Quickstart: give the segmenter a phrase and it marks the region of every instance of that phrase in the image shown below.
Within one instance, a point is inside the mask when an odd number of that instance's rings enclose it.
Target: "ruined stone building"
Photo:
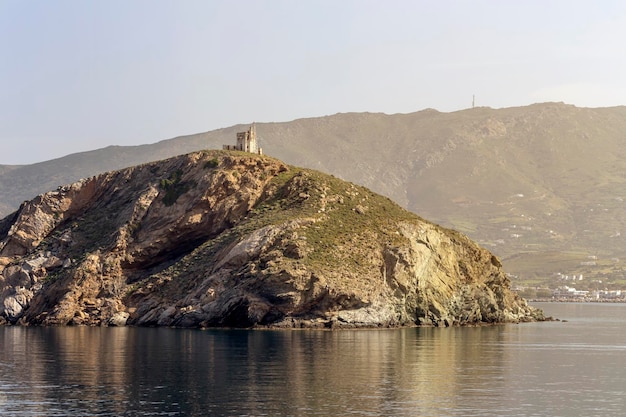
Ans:
[[[254,123],[246,132],[237,132],[237,140],[236,145],[223,145],[223,150],[236,150],[253,153],[262,154],[262,149],[258,145],[256,134],[256,129]]]

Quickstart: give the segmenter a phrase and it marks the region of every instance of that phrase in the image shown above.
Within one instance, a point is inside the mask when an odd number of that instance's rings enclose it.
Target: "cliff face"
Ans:
[[[233,327],[352,327],[359,326],[456,325],[543,320],[543,314],[512,293],[497,258],[459,233],[433,225],[364,188],[317,172],[292,167],[272,158],[234,152],[203,151],[88,178],[25,202],[17,212],[0,221],[0,315],[5,322],[38,325],[146,325],[194,327],[226,326]]]

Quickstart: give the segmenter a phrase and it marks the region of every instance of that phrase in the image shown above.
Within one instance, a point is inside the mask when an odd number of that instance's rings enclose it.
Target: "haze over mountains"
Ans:
[[[626,107],[600,108],[580,108],[560,103],[544,103],[524,107],[496,109],[482,107],[447,113],[429,109],[409,114],[349,113],[277,123],[257,123],[256,127],[264,152],[291,164],[317,169],[370,188],[392,199],[428,220],[460,230],[502,258],[505,270],[525,278],[542,277],[559,272],[618,282],[623,279],[623,264],[626,242],[622,234],[626,225],[625,199],[626,195]],[[214,149],[234,142],[235,132],[247,129],[247,124],[163,141],[150,145],[127,147],[113,146],[27,166],[0,166],[0,216],[8,215],[23,201],[37,194],[91,175],[202,149]]]

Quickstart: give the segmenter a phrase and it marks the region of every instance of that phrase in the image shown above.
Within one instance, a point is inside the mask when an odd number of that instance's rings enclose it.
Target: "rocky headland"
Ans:
[[[293,167],[273,158],[237,152],[202,151],[87,178],[24,202],[19,210],[0,221],[0,321],[7,324],[46,325],[229,327],[329,328],[431,325],[445,326],[545,320],[544,315],[510,290],[509,282],[497,258],[460,233],[434,225],[365,188],[316,171]]]

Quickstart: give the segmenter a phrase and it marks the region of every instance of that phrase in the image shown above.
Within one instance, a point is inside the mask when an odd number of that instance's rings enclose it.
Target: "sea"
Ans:
[[[553,416],[626,416],[626,304],[578,303],[533,303],[560,321],[475,327],[354,330],[197,330],[164,328],[0,327],[0,416]]]

